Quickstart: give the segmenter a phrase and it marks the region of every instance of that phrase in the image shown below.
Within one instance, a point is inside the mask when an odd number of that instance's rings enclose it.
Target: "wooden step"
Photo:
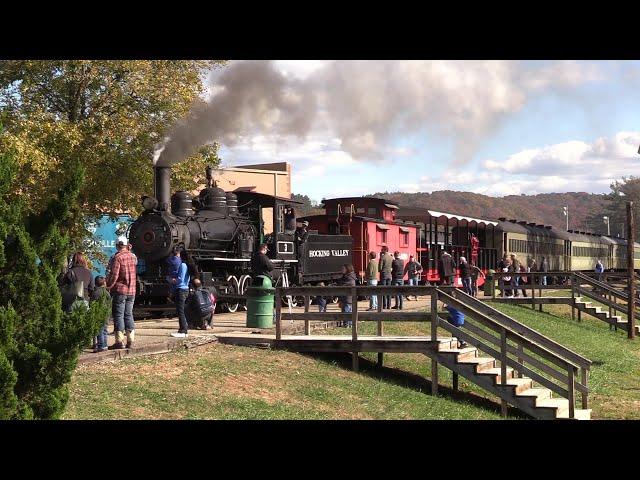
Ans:
[[[565,414],[568,416],[569,408],[569,400],[562,398],[549,398],[545,399],[536,400],[536,408],[544,408],[555,409],[555,417],[558,418]]]
[[[490,375],[494,376],[496,385],[497,384],[501,383],[501,367],[496,367],[492,368],[488,368],[478,373],[484,375]],[[507,380],[513,378],[514,372],[511,367],[507,367]]]
[[[552,398],[552,391],[547,388],[530,388],[523,391],[515,393],[519,397],[529,397],[535,400],[540,399],[540,400]]]
[[[478,350],[474,347],[466,347],[461,349],[456,348],[444,349],[439,349],[439,352],[445,353],[456,354],[456,359],[459,363],[462,360],[473,358],[476,358]]]
[[[574,419],[577,420],[590,420],[591,418],[591,414],[592,410],[590,409],[575,409],[574,412]],[[569,417],[569,413],[567,409],[566,413],[564,412],[557,416],[556,418],[561,419],[568,419]]]
[[[456,363],[460,364],[464,364],[475,365],[475,369],[476,373],[480,373],[489,369],[495,367],[495,359],[488,357],[472,357],[474,358],[469,358],[461,360]]]
[[[521,392],[532,388],[533,384],[532,379],[526,377],[522,378],[515,377],[513,378],[507,378],[506,384],[510,386],[514,386],[516,395]]]

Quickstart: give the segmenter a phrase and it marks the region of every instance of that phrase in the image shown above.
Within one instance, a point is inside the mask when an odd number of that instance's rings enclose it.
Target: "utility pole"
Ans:
[[[626,206],[627,210],[627,248],[628,270],[628,339],[635,339],[635,308],[636,290],[635,286],[634,255],[635,234],[633,212],[633,202],[627,202]]]
[[[568,206],[564,206],[563,209],[563,214],[565,215],[566,219],[566,231],[570,230],[569,229],[569,221],[568,210]]]
[[[610,236],[610,221],[608,216],[603,216],[603,219],[607,225],[607,235]]]

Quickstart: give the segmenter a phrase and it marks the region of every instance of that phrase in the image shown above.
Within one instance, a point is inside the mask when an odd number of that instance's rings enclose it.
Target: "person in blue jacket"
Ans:
[[[172,278],[172,290],[176,305],[176,309],[179,321],[179,329],[177,333],[172,333],[171,337],[184,338],[188,335],[188,324],[185,312],[185,306],[189,291],[189,285],[192,279],[197,277],[197,271],[186,250],[182,249],[180,252],[180,256],[182,263],[180,264],[176,278]]]
[[[449,305],[445,305],[445,307],[449,313],[447,320],[449,323],[459,328],[463,326],[465,317],[463,313],[453,307]],[[462,340],[459,340],[459,348],[464,348],[468,346],[468,344]]]

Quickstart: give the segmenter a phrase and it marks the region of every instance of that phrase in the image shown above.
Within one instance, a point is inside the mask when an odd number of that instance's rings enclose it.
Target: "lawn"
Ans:
[[[118,362],[80,366],[75,373],[70,387],[70,399],[64,418],[69,419],[499,419],[499,410],[469,395],[431,397],[428,393],[428,383],[421,379],[365,368],[357,374],[345,367],[350,363],[348,356],[324,359],[287,352],[213,344],[198,348],[157,356],[123,360]]]
[[[161,355],[79,367],[73,377],[69,404],[64,418],[71,419],[358,419],[499,419],[499,400],[461,377],[459,393],[451,390],[451,371],[440,367],[440,396],[429,396],[430,359],[422,354],[385,354],[385,369],[375,367],[376,354],[362,354],[361,372],[351,372],[349,356],[310,356],[280,351],[212,344],[200,348]],[[584,315],[582,322],[572,321],[569,308],[564,306],[546,306],[543,313],[524,307],[501,304],[493,304],[500,310],[593,361],[590,377],[590,404],[593,419],[640,419],[640,340],[628,341],[624,332],[612,332],[604,322]],[[385,325],[385,335],[428,335],[428,323],[389,323]],[[361,334],[374,334],[375,322],[365,322],[358,327]],[[337,328],[322,333],[345,333],[345,329]],[[523,418],[517,412],[510,410],[510,418]]]

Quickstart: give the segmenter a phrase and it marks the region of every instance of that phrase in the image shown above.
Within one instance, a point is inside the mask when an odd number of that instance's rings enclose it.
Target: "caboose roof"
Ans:
[[[375,197],[339,197],[341,198],[324,199],[321,204],[324,207],[327,203],[340,202],[346,202],[367,201],[375,203],[381,203],[388,207],[388,208],[395,209],[399,208],[397,203],[383,198]]]

